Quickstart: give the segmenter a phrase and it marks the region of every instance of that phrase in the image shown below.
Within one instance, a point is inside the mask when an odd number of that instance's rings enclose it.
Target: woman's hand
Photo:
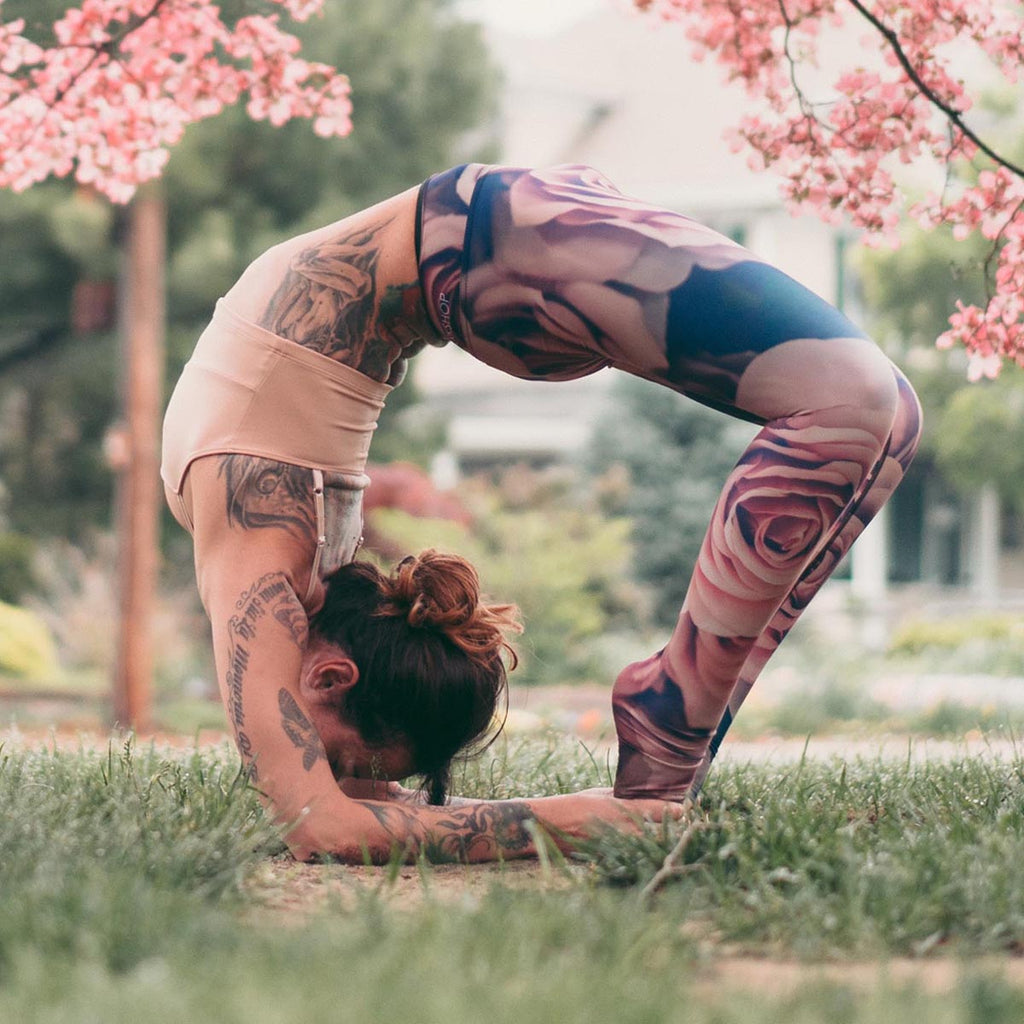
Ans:
[[[659,823],[666,820],[679,820],[688,814],[692,805],[691,801],[676,802],[660,799],[627,799],[616,797],[610,787],[595,787],[562,797],[568,804],[559,810],[577,819],[568,831],[574,835],[592,834],[595,823],[604,824],[626,831],[638,831],[645,822]]]

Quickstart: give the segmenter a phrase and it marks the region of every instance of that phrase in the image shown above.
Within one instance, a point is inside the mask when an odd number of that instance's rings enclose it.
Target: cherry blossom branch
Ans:
[[[699,57],[712,53],[731,78],[744,83],[752,106],[729,133],[734,149],[750,148],[752,168],[774,167],[781,175],[783,193],[792,209],[809,209],[831,223],[845,222],[864,231],[865,242],[901,244],[901,228],[908,214],[927,228],[948,226],[957,240],[979,235],[992,244],[990,255],[980,268],[988,298],[984,308],[959,303],[939,346],[964,345],[970,356],[969,376],[995,375],[1005,359],[1024,365],[1024,169],[965,122],[972,100],[950,61],[967,46],[976,47],[1007,80],[1017,83],[1024,77],[1024,10],[1013,0],[763,0],[633,0],[637,7],[683,23]],[[805,92],[797,66],[816,59],[826,27],[840,29],[852,19],[865,19],[882,42],[883,63],[869,41],[863,44],[872,52],[837,67],[828,103],[814,104]],[[944,172],[941,192],[911,203],[900,189],[900,165],[930,165]]]
[[[863,16],[884,38],[907,75],[923,96],[947,118],[953,126],[991,159],[1020,177],[1024,179],[1024,168],[998,153],[974,132],[966,123],[958,110],[946,102],[925,82],[912,63],[902,47],[899,36],[878,17],[866,8],[860,0],[846,0],[849,4]]]
[[[47,101],[45,109],[41,112],[34,131],[40,130],[45,121],[48,112],[60,104],[63,99],[67,97],[81,78],[104,56],[111,60],[117,60],[117,49],[127,36],[156,13],[166,0],[155,0],[154,5],[147,13],[137,16],[135,24],[126,23],[125,27],[119,34],[109,36],[107,40],[101,44],[81,45],[66,48],[92,50],[93,54],[88,63],[72,73],[68,81],[58,89],[53,98]]]
[[[44,49],[23,36],[24,19],[0,24],[0,186],[21,190],[50,175],[73,175],[119,202],[128,201],[137,185],[160,174],[171,148],[189,123],[210,117],[245,96],[248,116],[278,125],[294,117],[312,118],[314,131],[323,136],[346,135],[351,129],[348,80],[331,66],[302,60],[299,40],[278,28],[278,15],[245,15],[228,25],[213,0],[82,0],[53,25],[55,44]],[[321,10],[323,0],[267,0],[300,21]]]
[[[783,42],[783,51],[789,70],[789,79],[802,113],[806,119],[812,120],[818,125],[822,124],[813,111],[813,105],[807,99],[797,79],[797,69],[798,63],[791,51],[790,45],[794,24],[785,6],[785,0],[778,0],[778,5],[785,27]]]

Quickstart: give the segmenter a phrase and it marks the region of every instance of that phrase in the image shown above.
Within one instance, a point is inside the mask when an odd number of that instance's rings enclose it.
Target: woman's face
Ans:
[[[398,781],[417,773],[411,750],[401,742],[372,746],[365,741],[357,729],[340,714],[335,707],[314,704],[310,709],[311,716],[323,742],[329,763],[336,780],[349,779],[380,781]]]

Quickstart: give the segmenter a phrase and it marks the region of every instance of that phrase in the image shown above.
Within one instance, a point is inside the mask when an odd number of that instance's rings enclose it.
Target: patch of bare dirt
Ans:
[[[405,909],[420,908],[427,900],[473,907],[497,884],[510,889],[559,891],[572,885],[572,876],[531,860],[507,862],[502,864],[452,865],[435,865],[423,871],[414,866],[391,867],[305,864],[287,860],[274,860],[261,865],[247,881],[246,886],[257,914],[269,914],[278,919],[298,923],[326,909],[349,911],[358,908],[359,898],[375,892],[390,905]]]
[[[394,868],[303,864],[283,860],[264,863],[246,884],[253,901],[249,919],[254,925],[301,925],[323,911],[358,912],[361,897],[377,892],[390,906],[412,911],[428,901],[468,908],[476,907],[495,885],[513,889],[550,891],[553,899],[574,884],[574,876],[546,868],[534,861],[465,866],[438,865],[421,872],[414,866]],[[913,958],[901,957],[878,961],[833,961],[817,963],[802,960],[742,954],[717,941],[694,920],[683,924],[681,930],[689,937],[700,940],[692,969],[695,992],[710,1001],[723,991],[744,991],[785,998],[810,985],[840,986],[867,992],[881,987],[899,989],[912,987],[930,995],[953,993],[967,976],[987,975],[1024,989],[1024,958],[994,956],[966,959],[949,956]]]

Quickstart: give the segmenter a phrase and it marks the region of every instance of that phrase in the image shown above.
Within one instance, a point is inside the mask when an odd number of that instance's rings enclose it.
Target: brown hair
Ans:
[[[445,802],[453,759],[461,752],[469,752],[485,736],[507,687],[506,658],[513,669],[517,659],[506,635],[521,630],[515,605],[487,603],[480,593],[479,577],[471,564],[459,556],[428,550],[405,559],[388,576],[369,562],[355,562],[342,567],[327,578],[325,604],[310,622],[311,636],[342,646],[359,668],[359,680],[347,693],[343,712],[369,745],[398,741],[409,744],[431,804]]]

